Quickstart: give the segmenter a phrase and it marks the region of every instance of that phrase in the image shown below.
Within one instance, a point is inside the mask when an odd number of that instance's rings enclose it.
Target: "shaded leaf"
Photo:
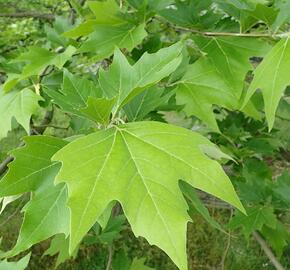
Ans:
[[[242,227],[242,231],[247,239],[253,231],[262,229],[264,225],[266,225],[271,228],[274,229],[276,228],[277,220],[272,207],[265,206],[262,206],[258,207],[252,207],[247,209],[247,216],[240,212],[237,212],[228,225],[229,229],[235,229],[239,227]]]

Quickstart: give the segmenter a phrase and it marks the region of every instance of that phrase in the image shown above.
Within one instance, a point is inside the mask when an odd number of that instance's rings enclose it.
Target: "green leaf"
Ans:
[[[122,230],[124,223],[126,219],[124,215],[120,215],[118,216],[114,216],[110,218],[106,226],[98,237],[103,243],[112,244],[116,237],[120,235],[120,231]]]
[[[51,241],[50,246],[45,252],[43,255],[43,256],[47,255],[52,256],[56,256],[54,255],[58,254],[56,262],[55,267],[56,268],[61,264],[71,257],[76,257],[78,249],[78,248],[75,250],[73,255],[71,256],[69,253],[69,238],[66,238],[65,234],[57,234]]]
[[[130,122],[137,121],[144,119],[150,112],[154,110],[158,107],[167,103],[169,98],[173,95],[173,91],[167,91],[162,88],[155,86],[153,86],[143,92],[135,97],[128,103],[123,108]]]
[[[276,0],[274,3],[274,7],[279,10],[278,14],[275,20],[272,25],[272,28],[276,31],[285,23],[290,21],[290,12],[289,14],[290,6],[290,1],[288,0]]]
[[[228,226],[231,229],[235,229],[239,227],[242,227],[242,231],[247,239],[253,231],[257,230],[261,230],[264,225],[266,225],[271,228],[274,229],[276,228],[277,220],[272,207],[265,206],[261,206],[259,207],[252,207],[247,209],[247,216],[240,212],[237,212],[235,216],[233,217]]]
[[[170,8],[166,7],[158,12],[159,14],[167,20],[175,24],[188,27],[200,28],[202,29],[211,27],[221,19],[222,15],[215,12],[212,6],[212,0],[204,0],[202,1],[188,1],[178,2],[174,4],[176,5],[171,5]]]
[[[121,107],[127,103],[134,97],[150,86],[155,84],[172,73],[181,61],[182,43],[177,43],[169,47],[164,48],[153,54],[145,53],[132,67],[129,63],[125,56],[117,48],[115,51],[114,60],[108,71],[100,70],[99,77],[99,83],[105,97],[109,99],[116,97],[117,98],[115,110],[116,111]]]
[[[65,51],[59,54],[50,51],[44,48],[38,47],[34,47],[30,47],[28,51],[20,55],[20,56],[13,60],[13,63],[23,62],[25,65],[23,69],[21,74],[10,74],[9,78],[3,86],[3,90],[7,92],[7,91],[11,90],[14,85],[18,82],[31,76],[36,75],[40,75],[48,65],[53,65],[60,69],[72,56],[76,52],[76,48],[72,46],[68,46]]]
[[[269,131],[273,128],[275,117],[275,113],[277,109],[280,99],[285,89],[290,83],[290,78],[288,75],[290,71],[290,45],[289,38],[285,39],[281,39],[273,48],[254,71],[254,78],[250,85],[248,90],[244,101],[244,105],[246,104],[257,89],[261,89],[264,100],[265,108],[265,113],[268,123]]]
[[[106,125],[109,123],[109,117],[110,119],[111,112],[116,102],[115,98],[110,99],[100,98],[89,97],[87,103],[87,107],[80,110],[83,114],[92,120],[96,122],[101,124]]]
[[[46,93],[53,98],[52,102],[56,104],[63,110],[74,114],[83,117],[87,117],[97,122],[106,123],[111,112],[111,110],[114,104],[115,103],[113,99],[107,100],[101,97],[101,91],[97,84],[93,82],[86,79],[75,76],[66,70],[64,70],[62,89],[60,91],[56,91],[48,87],[45,88]]]
[[[110,56],[113,53],[116,46],[120,48],[125,48],[130,51],[140,43],[145,38],[147,34],[144,28],[145,26],[144,24],[136,25],[125,24],[119,26],[101,25],[95,26],[94,29],[95,31],[89,35],[88,39],[84,42],[78,50],[78,52],[92,52],[96,53],[93,58],[97,61]]]
[[[24,257],[18,261],[16,262],[9,262],[6,260],[0,261],[0,269],[7,270],[23,270],[27,269],[31,255],[31,252]]]
[[[208,140],[198,134],[182,128],[155,122],[135,122],[97,132],[73,141],[54,155],[53,160],[62,162],[62,167],[57,178],[57,183],[65,181],[69,189],[69,199],[68,204],[71,210],[71,238],[70,247],[72,251],[103,212],[111,201],[116,200],[120,202],[133,231],[136,236],[144,236],[151,244],[155,244],[166,252],[181,270],[187,269],[186,250],[186,225],[189,220],[187,213],[187,206],[178,185],[179,179],[183,179],[189,184],[224,200],[244,211],[230,181],[219,164],[206,156],[199,147],[203,145],[213,146]]]
[[[20,91],[12,91],[6,94],[4,91],[0,91],[0,114],[1,118],[0,125],[0,139],[1,139],[7,136],[7,132],[12,129],[11,124],[12,118],[15,118],[16,120],[26,131],[28,134],[30,129],[29,126],[31,115],[35,113],[39,107],[38,102],[43,98],[28,89],[24,89]]]
[[[201,58],[193,64],[188,66],[187,71],[183,77],[178,83],[178,87],[176,91],[176,98],[177,104],[181,105],[185,104],[184,110],[188,116],[195,115],[215,131],[220,132],[212,109],[213,104],[221,106],[230,109],[238,108],[238,99],[226,82],[223,79],[208,59],[204,58]]]
[[[279,258],[280,257],[281,257],[283,253],[283,250],[287,245],[290,241],[290,236],[289,232],[282,223],[278,221],[277,224],[276,228],[274,229],[267,226],[263,226],[262,231],[263,236],[264,236],[271,245],[275,251]]]
[[[96,18],[96,24],[105,25],[115,25],[122,24],[125,22],[124,21],[120,15],[120,10],[121,12],[119,5],[117,5],[116,1],[112,0],[108,0],[106,1],[101,2],[93,1],[89,1],[88,4],[89,7],[94,14]]]
[[[240,98],[244,86],[244,82],[247,72],[253,69],[253,67],[250,63],[250,57],[257,56],[257,57],[264,56],[271,48],[266,41],[255,38],[231,37],[207,37],[197,36],[192,38],[201,50],[206,53],[206,57],[209,58],[212,63],[226,83],[228,88],[232,89],[233,94]]]
[[[51,162],[51,156],[68,143],[60,139],[46,136],[34,136],[25,138],[26,145],[19,149],[14,150],[12,153],[15,159],[9,166],[9,171],[0,182],[0,189],[1,195],[15,195],[30,191],[35,191],[30,201],[24,206],[24,219],[22,224],[17,242],[13,249],[3,255],[11,257],[29,248],[33,245],[59,233],[63,233],[68,234],[69,222],[69,210],[66,205],[67,197],[67,190],[65,184],[60,184],[55,187],[53,183],[60,166],[55,162]]]
[[[40,188],[44,183],[52,183],[59,169],[60,165],[55,162],[52,163],[50,159],[55,153],[57,151],[66,145],[68,143],[61,139],[45,136],[32,136],[30,137],[24,137],[25,146],[14,150],[10,153],[15,159],[8,166],[9,169],[5,176],[0,180],[0,197],[16,195],[31,191],[35,191]]]
[[[90,19],[81,24],[74,29],[65,33],[66,37],[76,38],[80,36],[84,36],[89,35],[87,40],[83,42],[77,52],[93,52],[96,54],[93,58],[97,61],[110,56],[113,52],[116,46],[120,48],[125,48],[130,51],[140,43],[148,35],[144,28],[146,24],[141,24],[137,25],[124,19],[121,12],[120,8],[114,0],[109,0],[102,2],[91,1],[87,3],[96,17],[95,19]]]

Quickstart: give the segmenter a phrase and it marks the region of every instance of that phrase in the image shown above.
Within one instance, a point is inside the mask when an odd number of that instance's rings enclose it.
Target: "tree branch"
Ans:
[[[42,13],[34,12],[26,11],[28,12],[11,13],[0,13],[0,17],[15,18],[34,18],[38,19],[53,20],[55,18],[54,14],[46,13]]]
[[[190,32],[193,33],[205,36],[223,36],[242,37],[256,37],[276,38],[290,37],[290,32],[286,33],[277,34],[263,33],[247,33],[227,32],[213,32],[203,31],[196,29],[179,26],[173,24],[166,21],[159,17],[154,16],[154,18],[162,23],[169,25],[172,28],[178,31]]]
[[[269,247],[266,242],[261,236],[258,232],[253,232],[253,236],[255,239],[260,245],[262,249],[265,253],[273,265],[277,270],[285,270],[285,269],[278,260],[275,256],[272,251]]]

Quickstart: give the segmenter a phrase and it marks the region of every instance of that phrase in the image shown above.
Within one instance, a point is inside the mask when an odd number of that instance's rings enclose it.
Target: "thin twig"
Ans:
[[[285,270],[285,269],[278,260],[275,256],[270,248],[267,244],[266,242],[261,236],[258,232],[254,231],[252,234],[255,239],[260,245],[262,249],[265,253],[273,265],[277,270]]]
[[[242,37],[257,37],[278,38],[289,37],[290,35],[290,33],[275,34],[265,33],[247,33],[227,32],[215,32],[203,31],[196,29],[179,26],[173,24],[166,21],[159,17],[156,16],[153,18],[165,24],[166,24],[170,25],[170,27],[178,31],[182,31],[189,32],[205,36],[223,36]]]

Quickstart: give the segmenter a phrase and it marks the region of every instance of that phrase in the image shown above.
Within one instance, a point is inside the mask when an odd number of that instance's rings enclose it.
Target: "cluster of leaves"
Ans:
[[[278,159],[289,152],[289,143],[285,138],[285,124],[290,118],[286,87],[289,85],[290,49],[288,30],[290,0],[263,1],[175,0],[149,1],[129,0],[118,3],[114,0],[100,1],[87,1],[84,6],[75,0],[70,2],[72,11],[71,18],[56,17],[52,25],[47,24],[42,28],[46,36],[37,45],[2,54],[0,70],[6,77],[0,91],[0,140],[15,126],[21,125],[28,134],[33,134],[42,113],[58,110],[70,117],[71,136],[65,137],[42,135],[23,137],[25,145],[10,152],[14,159],[0,183],[0,195],[3,205],[27,193],[31,194],[30,199],[23,209],[24,217],[16,245],[10,250],[0,254],[1,258],[10,258],[28,249],[35,244],[52,237],[51,247],[45,253],[51,255],[59,253],[57,264],[76,254],[81,242],[92,243],[99,241],[111,244],[127,219],[135,235],[143,237],[166,252],[179,269],[187,270],[186,245],[186,227],[194,208],[212,225],[221,230],[225,229],[213,220],[196,193],[196,188],[218,198],[239,209],[227,228],[232,229],[240,227],[247,238],[258,229],[280,256],[290,239],[287,229],[282,223],[289,206],[290,176],[286,171],[276,180],[266,162],[271,157]],[[121,254],[112,263],[126,265],[126,269],[148,269],[140,259],[130,260]],[[182,114],[188,121],[185,127],[177,127],[168,117],[169,113]],[[234,186],[218,161],[231,170],[230,176]],[[277,109],[280,118],[275,121]],[[115,213],[121,207],[123,214]],[[91,230],[94,236],[86,235]],[[268,133],[264,118],[268,124]]]

